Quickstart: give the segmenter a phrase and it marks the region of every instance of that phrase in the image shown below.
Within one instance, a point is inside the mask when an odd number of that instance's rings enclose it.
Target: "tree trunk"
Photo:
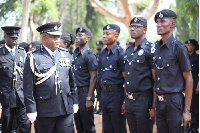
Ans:
[[[21,32],[20,41],[23,42],[27,42],[27,33],[28,25],[29,13],[31,4],[31,0],[24,0],[23,10],[22,17]]]

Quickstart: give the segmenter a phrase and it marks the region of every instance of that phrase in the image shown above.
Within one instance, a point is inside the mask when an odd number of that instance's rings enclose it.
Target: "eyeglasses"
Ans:
[[[142,27],[144,26],[135,25],[131,25],[130,24],[129,29],[134,28],[132,29],[137,29],[141,27]]]

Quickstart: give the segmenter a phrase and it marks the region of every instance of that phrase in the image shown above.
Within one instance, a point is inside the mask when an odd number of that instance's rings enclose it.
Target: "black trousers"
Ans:
[[[157,132],[160,133],[184,133],[184,129],[185,128],[181,127],[181,122],[184,105],[184,96],[181,94],[176,97],[171,96],[173,95],[167,94],[166,95],[166,101],[158,101],[158,98],[156,102],[157,111],[156,109],[156,114]]]
[[[125,99],[125,111],[127,120],[129,127],[130,133],[151,133],[153,132],[153,128],[154,120],[150,120],[149,118],[150,118],[149,112],[152,106],[153,98],[152,94],[151,96],[142,96],[134,100],[126,98]]]
[[[191,107],[191,119],[192,117],[191,122],[191,127],[197,129],[199,128],[199,94],[194,94],[194,92],[192,96]]]
[[[37,117],[36,121],[37,123],[38,129],[38,133],[74,133],[73,118],[73,114],[69,114],[71,115],[64,115],[56,117]]]
[[[74,114],[74,118],[76,127],[78,133],[95,133],[96,131],[95,132],[94,117],[94,107],[91,109],[87,111],[86,110],[85,103],[86,105],[86,98],[88,94],[88,88],[84,89],[82,88],[78,88],[79,105],[79,108],[78,112]]]
[[[26,109],[24,105],[20,102],[20,103],[19,107],[11,108],[10,108],[7,106],[3,106],[2,109],[2,133],[11,133],[13,124],[14,116],[16,116],[19,128],[18,133],[29,133],[30,131],[30,123],[26,114]]]

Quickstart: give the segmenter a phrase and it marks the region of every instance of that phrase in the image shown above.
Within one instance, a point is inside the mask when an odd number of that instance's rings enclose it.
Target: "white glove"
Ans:
[[[31,122],[32,123],[36,120],[37,114],[37,112],[33,113],[27,113],[27,116]]]
[[[79,108],[78,104],[73,104],[73,107],[74,113],[77,113]]]

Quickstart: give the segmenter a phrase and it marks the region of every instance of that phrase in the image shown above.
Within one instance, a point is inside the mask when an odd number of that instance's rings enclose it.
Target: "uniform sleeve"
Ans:
[[[28,113],[32,113],[37,112],[36,109],[36,105],[35,100],[33,96],[33,90],[34,86],[33,83],[34,79],[33,81],[34,76],[30,67],[30,57],[31,56],[27,55],[24,66],[23,77],[23,86],[24,100],[26,108],[26,112]]]
[[[151,69],[155,68],[154,67],[154,60],[153,59],[155,51],[155,47],[151,47],[149,53],[149,57],[148,58],[150,65]]]
[[[120,52],[119,63],[120,70],[123,72],[125,71],[125,63],[124,62],[125,50],[124,50]]]
[[[182,72],[191,70],[191,66],[189,58],[189,53],[185,45],[181,45],[179,48],[178,56],[178,60],[180,67],[180,68]]]
[[[78,104],[78,97],[77,88],[75,83],[73,74],[72,69],[71,67],[69,70],[69,81],[70,89],[73,100],[73,104]]]
[[[97,59],[95,55],[93,54],[88,54],[87,61],[87,67],[89,71],[93,71],[97,70],[97,66],[98,62],[97,64]]]

